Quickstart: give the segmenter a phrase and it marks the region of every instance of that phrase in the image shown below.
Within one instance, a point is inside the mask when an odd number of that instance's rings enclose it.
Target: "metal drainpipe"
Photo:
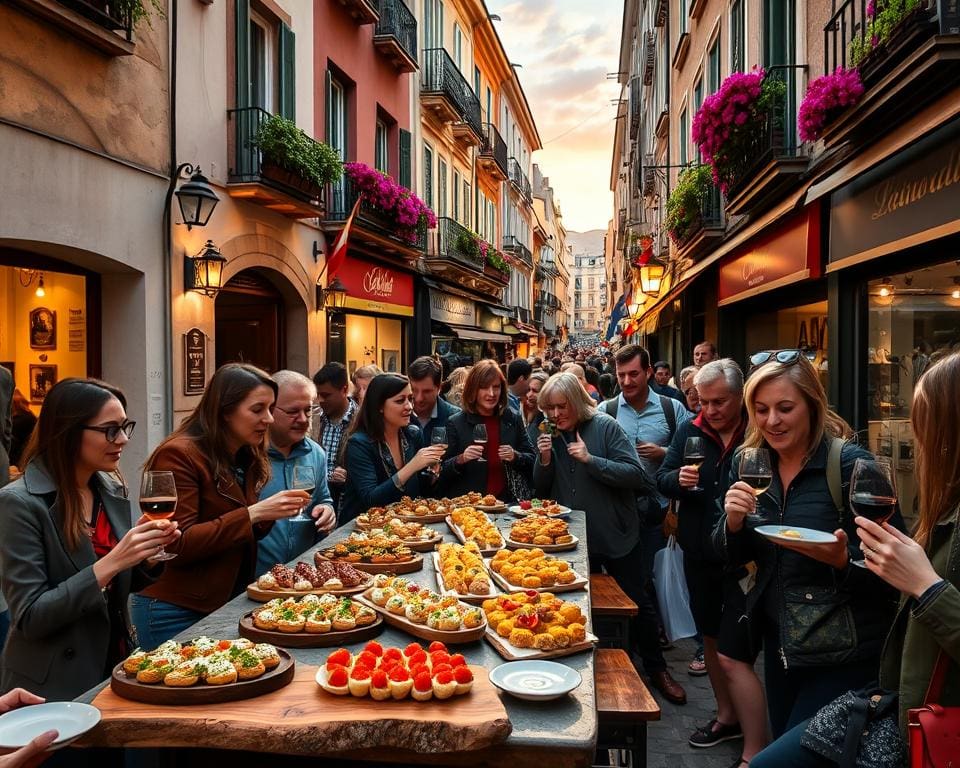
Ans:
[[[172,251],[172,207],[169,193],[168,193],[163,216],[163,231],[164,257],[163,283],[164,363],[167,374],[164,378],[166,409],[165,407],[164,429],[166,434],[172,433],[174,408],[173,359],[172,297],[172,280],[171,276],[173,256]],[[178,0],[171,0],[170,9],[170,128],[170,161],[171,189],[176,183],[174,176],[178,170],[177,153],[177,123],[176,119],[177,77],[178,4]]]

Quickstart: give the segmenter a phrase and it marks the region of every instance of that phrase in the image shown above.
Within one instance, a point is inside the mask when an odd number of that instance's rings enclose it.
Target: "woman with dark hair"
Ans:
[[[420,428],[409,423],[414,409],[412,391],[407,377],[399,374],[379,374],[371,380],[360,408],[348,432],[345,449],[347,481],[339,512],[339,524],[353,519],[373,506],[382,506],[399,500],[404,496],[417,497],[426,492],[420,472],[442,460],[445,445],[423,446]]]
[[[507,406],[507,383],[497,363],[492,360],[481,360],[470,369],[464,385],[461,412],[449,419],[447,431],[448,446],[441,476],[441,484],[444,494],[455,496],[474,491],[492,495],[501,500],[512,502],[518,500],[511,486],[517,487],[517,482],[508,483],[506,466],[521,479],[520,486],[529,486],[533,464],[533,450],[520,413]],[[475,441],[479,424],[485,426],[487,442],[482,444]]]
[[[257,539],[267,534],[275,520],[294,516],[311,498],[305,490],[283,490],[259,502],[258,493],[270,476],[266,439],[278,387],[265,372],[249,364],[233,363],[220,367],[209,382],[197,407],[153,452],[144,469],[174,473],[178,499],[175,516],[183,535],[171,550],[176,556],[155,583],[131,598],[131,611],[141,647],[151,650],[187,628],[241,592],[255,577]]]
[[[174,546],[181,535],[176,522],[139,520],[132,528],[128,492],[117,474],[120,457],[136,423],[126,419],[124,394],[110,385],[93,379],[65,378],[48,392],[39,420],[23,456],[24,475],[0,491],[0,573],[11,616],[11,628],[2,657],[2,692],[21,686],[50,700],[71,700],[109,676],[112,667],[132,649],[126,605],[129,592],[146,584],[161,566],[150,560],[162,546]]]
[[[12,425],[10,455],[10,464],[17,467],[21,467],[21,457],[37,422],[37,418],[30,409],[28,401],[19,389],[15,389],[13,395],[11,406],[11,421]]]

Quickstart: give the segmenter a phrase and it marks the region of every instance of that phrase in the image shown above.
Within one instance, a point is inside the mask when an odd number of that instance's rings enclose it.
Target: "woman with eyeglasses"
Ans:
[[[2,659],[1,693],[21,686],[50,700],[71,700],[109,676],[112,667],[133,649],[126,606],[128,594],[150,582],[163,567],[151,559],[161,546],[174,546],[181,536],[177,523],[165,520],[151,521],[142,516],[132,528],[130,502],[118,472],[119,460],[136,423],[126,419],[124,395],[115,387],[94,379],[67,378],[57,383],[47,394],[37,425],[23,454],[24,475],[0,491],[0,575],[11,616],[11,626]]]
[[[854,434],[846,422],[828,408],[826,395],[814,366],[797,350],[755,353],[744,396],[750,422],[742,448],[767,449],[772,470],[769,487],[758,494],[741,476],[739,458],[735,457],[722,515],[715,530],[715,541],[733,566],[756,562],[756,584],[747,596],[745,613],[764,642],[768,710],[774,739],[808,717],[839,694],[874,680],[883,639],[892,622],[897,593],[874,574],[851,563],[859,558],[859,538],[847,491],[856,459],[872,459],[870,452],[847,441]],[[834,535],[833,543],[806,542],[801,527]],[[755,530],[758,524],[768,524],[785,535],[773,540]],[[894,524],[903,526],[898,512]]]
[[[218,368],[195,409],[149,458],[144,469],[173,472],[178,499],[174,517],[183,535],[169,550],[174,555],[157,581],[131,598],[131,612],[141,647],[150,650],[169,640],[240,593],[254,579],[258,540],[269,532],[275,520],[292,517],[311,499],[305,490],[282,490],[258,502],[259,492],[271,475],[266,439],[278,386],[265,372],[249,364],[233,363]]]

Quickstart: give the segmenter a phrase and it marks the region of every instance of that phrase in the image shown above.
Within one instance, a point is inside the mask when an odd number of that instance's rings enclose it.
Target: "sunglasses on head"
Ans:
[[[757,352],[750,356],[751,369],[761,366],[773,360],[783,365],[792,365],[796,363],[802,355],[801,351],[797,349],[787,349],[785,350],[769,350]]]

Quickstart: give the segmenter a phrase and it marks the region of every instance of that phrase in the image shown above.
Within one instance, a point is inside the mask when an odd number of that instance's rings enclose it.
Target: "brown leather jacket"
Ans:
[[[272,523],[251,524],[247,507],[258,500],[258,489],[253,487],[249,475],[243,490],[231,474],[222,474],[214,479],[212,464],[191,437],[180,436],[167,443],[155,456],[149,469],[173,471],[179,498],[174,518],[182,531],[181,540],[167,548],[179,556],[167,562],[162,576],[140,594],[199,612],[209,613],[219,608],[235,596],[253,579],[256,561],[256,541],[270,530]]]

